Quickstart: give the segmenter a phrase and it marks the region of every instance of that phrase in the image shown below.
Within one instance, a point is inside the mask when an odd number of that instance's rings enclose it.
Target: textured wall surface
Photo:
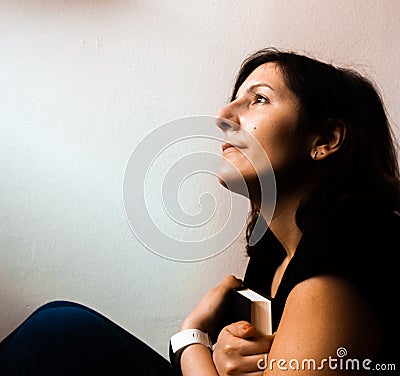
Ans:
[[[148,251],[136,238],[128,225],[123,206],[122,187],[125,166],[136,144],[153,129],[173,119],[194,115],[213,115],[228,98],[234,77],[242,60],[248,53],[265,46],[292,48],[331,62],[353,66],[372,77],[382,90],[393,124],[400,126],[399,98],[400,2],[384,0],[323,1],[317,0],[220,1],[146,0],[0,0],[0,173],[0,335],[1,339],[39,305],[54,299],[68,299],[86,304],[98,310],[138,336],[166,356],[169,337],[178,329],[180,322],[206,290],[217,283],[227,273],[242,277],[247,262],[241,237],[226,251],[202,261],[185,263],[168,260]]]

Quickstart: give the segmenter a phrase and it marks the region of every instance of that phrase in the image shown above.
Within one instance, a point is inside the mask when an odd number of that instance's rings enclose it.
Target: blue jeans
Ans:
[[[27,375],[31,376],[64,375],[111,375],[159,375],[176,376],[168,360],[163,357],[139,339],[97,312],[83,305],[67,301],[56,301],[44,305],[31,314],[23,323],[0,343],[0,376]]]

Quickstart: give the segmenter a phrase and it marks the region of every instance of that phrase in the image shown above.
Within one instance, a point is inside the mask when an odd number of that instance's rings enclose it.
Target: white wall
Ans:
[[[246,260],[241,239],[228,251],[200,262],[182,263],[168,260],[148,251],[134,236],[125,217],[121,192],[125,166],[134,147],[149,131],[173,119],[191,115],[215,115],[217,110],[228,98],[234,76],[242,59],[256,49],[271,45],[299,50],[336,63],[354,65],[377,81],[383,92],[393,123],[400,125],[399,96],[400,2],[385,0],[323,1],[319,0],[221,1],[153,0],[0,0],[0,7],[0,275],[0,333],[1,339],[39,305],[54,299],[68,299],[86,304],[98,310],[137,335],[166,356],[169,336],[176,331],[181,320],[206,290],[217,283],[227,272],[243,276]]]

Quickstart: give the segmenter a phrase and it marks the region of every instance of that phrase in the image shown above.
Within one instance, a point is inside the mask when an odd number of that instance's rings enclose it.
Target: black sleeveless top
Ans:
[[[329,215],[322,216],[316,220],[309,230],[304,232],[293,257],[289,263],[274,298],[272,300],[272,310],[273,332],[278,327],[288,295],[297,284],[311,277],[326,274],[334,274],[344,277],[358,288],[376,312],[382,324],[384,340],[378,360],[387,360],[392,362],[398,358],[398,326],[399,319],[395,307],[398,294],[396,290],[399,286],[399,270],[395,258],[400,250],[400,216],[390,211],[377,208],[355,206],[339,210]],[[261,240],[249,250],[250,259],[245,273],[244,284],[265,295],[269,295],[271,285],[276,269],[282,262],[287,253],[269,228]]]

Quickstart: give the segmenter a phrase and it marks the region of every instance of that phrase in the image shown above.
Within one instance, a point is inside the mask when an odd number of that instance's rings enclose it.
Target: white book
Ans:
[[[272,335],[272,326],[271,303],[270,299],[248,288],[240,289],[233,290],[231,308],[232,320],[237,321],[244,320],[249,322],[253,325],[263,334],[268,335]]]

